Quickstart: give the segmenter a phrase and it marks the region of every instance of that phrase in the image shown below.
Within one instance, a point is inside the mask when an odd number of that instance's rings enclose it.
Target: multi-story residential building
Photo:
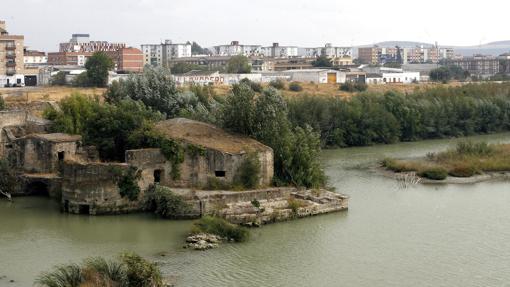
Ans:
[[[380,47],[361,47],[359,48],[358,49],[358,58],[361,63],[366,64],[372,64],[374,65],[379,64]]]
[[[261,48],[261,52],[265,57],[278,58],[284,58],[297,57],[298,55],[298,47],[296,46],[280,46],[279,43],[273,43],[273,45],[269,47],[265,47]]]
[[[104,51],[113,61],[115,65],[115,70],[118,72],[140,72],[143,70],[144,62],[142,52],[136,48],[122,48],[112,51]],[[52,53],[48,53],[48,65],[63,66],[78,66],[83,67],[90,56],[91,57],[94,53],[92,52],[56,52]]]
[[[262,49],[261,45],[242,45],[237,41],[233,41],[228,45],[221,45],[213,47],[213,55],[218,56],[230,56],[243,55],[248,57],[253,56],[263,56]]]
[[[69,42],[60,44],[59,52],[54,52],[48,53],[47,65],[55,65],[60,66],[64,65],[84,67],[87,59],[97,52],[105,52],[114,62],[116,72],[141,72],[144,66],[143,55],[139,49],[135,48],[127,48],[125,43],[112,43],[105,41],[90,41],[89,34],[73,34],[71,39]]]
[[[7,31],[5,21],[0,21],[0,87],[16,85],[24,85],[24,36],[20,35],[10,35]]]
[[[454,50],[451,48],[441,48],[436,45],[427,47],[422,46],[401,48],[393,47],[388,48],[375,46],[373,47],[366,47],[358,48],[358,59],[362,62],[360,63],[377,65],[384,64],[388,62],[399,62],[402,64],[412,63],[410,64],[418,64],[431,63],[436,64],[443,60],[454,59]]]
[[[465,57],[461,59],[452,60],[448,61],[448,65],[454,66],[458,66],[467,71],[473,76],[488,77],[500,73],[500,60],[498,57],[481,55],[475,55],[472,57]]]
[[[25,66],[35,66],[46,65],[48,61],[48,59],[46,53],[40,51],[24,49],[24,62]]]
[[[191,47],[192,47],[191,43],[174,43],[170,40],[165,40],[165,42],[160,44],[144,44],[141,46],[143,54],[143,60],[145,65],[159,66],[163,66],[167,67],[169,62],[173,59],[184,58],[192,57]]]
[[[73,34],[71,39],[67,42],[63,43],[60,43],[60,47],[59,52],[92,52],[92,53],[100,51],[106,52],[107,51],[116,51],[126,47],[126,43],[112,43],[105,41],[90,41],[90,34]]]

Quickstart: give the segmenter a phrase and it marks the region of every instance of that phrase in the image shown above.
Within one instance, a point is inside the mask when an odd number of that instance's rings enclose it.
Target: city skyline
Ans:
[[[115,42],[125,42],[130,46],[137,47],[146,43],[157,43],[169,38],[175,42],[196,41],[204,47],[230,43],[233,39],[245,44],[269,45],[273,42],[278,42],[282,45],[321,46],[326,42],[338,46],[349,46],[368,45],[383,41],[411,41],[431,43],[437,42],[444,46],[473,46],[484,43],[507,40],[504,30],[505,8],[509,4],[488,0],[483,7],[460,6],[456,3],[432,0],[420,7],[414,7],[410,12],[403,0],[392,1],[392,7],[376,1],[367,0],[363,4],[364,10],[360,10],[360,3],[321,0],[316,2],[282,0],[277,2],[257,1],[258,5],[241,5],[243,1],[219,0],[212,5],[197,1],[174,1],[170,3],[152,0],[136,1],[88,1],[87,5],[73,1],[19,0],[24,9],[0,11],[0,19],[6,19],[9,33],[25,35],[25,44],[31,48],[49,51],[58,51],[58,43],[67,41],[73,33],[89,33],[92,40],[101,40]],[[478,21],[465,20],[464,14],[478,15]],[[444,15],[444,21],[439,21],[437,16],[431,17],[432,13]],[[452,31],[460,25],[465,33]],[[34,23],[45,23],[45,25],[34,25]]]

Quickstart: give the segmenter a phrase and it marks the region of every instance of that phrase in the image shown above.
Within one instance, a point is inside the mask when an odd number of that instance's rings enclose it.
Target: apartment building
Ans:
[[[32,50],[24,49],[24,62],[25,66],[37,66],[46,65],[48,61],[48,59],[46,53],[41,51]]]
[[[296,46],[280,46],[279,43],[273,43],[273,45],[268,47],[262,47],[261,49],[261,53],[262,53],[264,57],[279,58],[284,58],[297,57],[298,55],[298,47]]]
[[[143,54],[143,59],[144,65],[159,66],[163,66],[167,67],[169,63],[172,59],[185,58],[192,57],[191,46],[193,46],[189,43],[174,43],[170,40],[165,40],[165,42],[160,44],[145,44],[141,45],[141,49]]]
[[[448,61],[448,65],[453,66],[458,66],[467,71],[473,76],[488,77],[500,73],[501,68],[500,58],[492,56],[480,55],[475,55],[472,57],[465,57],[461,59],[452,60]]]
[[[92,53],[100,51],[106,52],[109,51],[116,51],[123,48],[127,48],[125,43],[113,43],[105,41],[90,41],[90,34],[72,34],[72,38],[68,42],[60,43],[59,48],[59,52],[90,52]]]
[[[10,35],[7,31],[5,21],[0,21],[0,87],[18,85],[24,85],[24,36],[20,35]]]
[[[213,55],[218,56],[230,56],[243,55],[248,57],[253,56],[263,56],[262,47],[261,45],[242,45],[237,41],[232,41],[230,44],[226,45],[213,46]]]
[[[431,63],[436,64],[443,60],[454,59],[454,50],[451,48],[443,48],[436,45],[427,47],[422,46],[412,47],[380,47],[376,46],[370,47],[364,47],[358,48],[358,59],[364,64],[381,65],[390,62],[398,62],[402,64],[420,64]]]

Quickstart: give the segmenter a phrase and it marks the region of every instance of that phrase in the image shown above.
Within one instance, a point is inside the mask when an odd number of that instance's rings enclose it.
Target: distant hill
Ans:
[[[455,49],[456,53],[465,56],[472,56],[473,54],[477,54],[492,55],[496,56],[505,53],[510,52],[510,40],[506,41],[500,41],[487,43],[485,44],[469,46],[462,46],[444,45],[440,44],[440,46],[445,47],[451,47]],[[393,47],[397,46],[402,47],[413,47],[420,46],[429,47],[435,45],[431,43],[418,42],[410,41],[386,41],[373,44],[356,46],[355,48],[364,47],[369,47],[375,45],[382,47]],[[354,53],[357,54],[357,49]]]

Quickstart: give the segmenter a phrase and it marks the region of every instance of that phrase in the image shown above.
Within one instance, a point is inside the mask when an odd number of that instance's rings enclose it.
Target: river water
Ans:
[[[457,140],[437,140],[414,143],[323,151],[322,157],[330,180],[336,190],[351,195],[349,211],[271,225],[252,230],[250,242],[239,244],[226,244],[217,249],[204,252],[182,250],[183,239],[191,225],[191,221],[174,221],[158,220],[150,215],[136,215],[92,217],[60,214],[56,203],[46,198],[15,198],[14,204],[0,200],[0,279],[0,286],[31,286],[37,274],[57,264],[80,260],[89,256],[114,256],[122,251],[131,250],[158,262],[167,276],[174,276],[179,286],[434,286],[510,286],[510,182],[489,182],[470,185],[420,185],[401,190],[394,180],[380,175],[369,168],[386,156],[408,157],[425,155],[428,151],[439,151],[453,144]],[[498,142],[510,142],[510,134],[500,134],[474,138]]]

